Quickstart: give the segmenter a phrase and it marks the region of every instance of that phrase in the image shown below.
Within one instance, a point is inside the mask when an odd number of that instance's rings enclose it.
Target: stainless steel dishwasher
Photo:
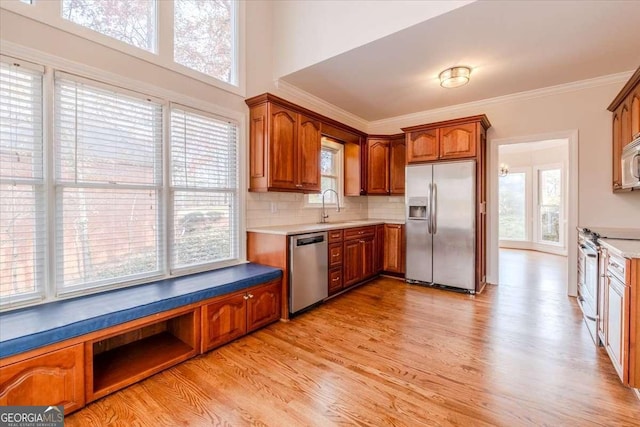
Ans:
[[[328,255],[327,232],[320,232],[290,236],[290,263],[289,292],[289,310],[292,315],[319,302],[328,297]]]

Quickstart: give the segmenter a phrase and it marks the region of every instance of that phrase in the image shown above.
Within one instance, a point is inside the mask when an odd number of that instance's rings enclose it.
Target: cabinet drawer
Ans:
[[[618,278],[622,283],[626,283],[625,276],[625,268],[626,260],[623,258],[609,252],[607,264],[607,268],[610,273]]]
[[[341,290],[343,286],[342,269],[340,268],[336,268],[329,271],[328,284],[328,294],[331,295]]]
[[[328,242],[331,243],[342,242],[343,238],[343,230],[332,230],[328,232]]]
[[[361,238],[367,236],[371,236],[375,235],[375,226],[371,226],[367,227],[361,227],[348,229],[344,230],[344,239],[347,240],[357,238]]]
[[[329,245],[329,268],[335,267],[341,265],[343,261],[342,249],[342,243],[333,243]]]

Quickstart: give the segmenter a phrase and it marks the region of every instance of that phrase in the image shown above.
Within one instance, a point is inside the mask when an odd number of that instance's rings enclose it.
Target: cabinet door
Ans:
[[[637,137],[640,133],[640,86],[632,96],[631,105],[631,130],[632,138]]]
[[[400,273],[404,273],[403,246],[403,231],[401,225],[389,224],[385,224],[385,235],[384,239],[385,243],[384,260],[384,270],[389,272]]]
[[[374,269],[376,274],[382,271],[384,266],[385,227],[385,225],[376,225],[375,246],[375,262]]]
[[[251,290],[247,293],[248,297],[247,304],[247,332],[250,332],[278,320],[280,316],[281,281],[277,280],[255,288]]]
[[[203,307],[202,318],[202,327],[203,351],[207,351],[224,344],[244,335],[247,331],[246,316],[246,295],[243,293],[237,293],[227,297],[223,297]]]
[[[599,271],[600,273],[598,291],[598,315],[597,326],[598,336],[604,345],[606,342],[606,325],[608,302],[607,303],[608,289],[608,280],[606,274],[602,273],[602,272],[606,272],[607,266],[607,252],[605,248],[601,248],[601,254],[599,258]],[[581,273],[579,270],[579,276]]]
[[[18,405],[22,406],[41,405],[63,405],[65,414],[72,412],[83,407],[85,403],[84,376],[84,360],[83,343],[48,353],[2,367],[0,371],[0,405]]]
[[[368,177],[367,194],[389,194],[389,141],[385,139],[369,139],[367,143],[368,150],[368,161],[367,165],[368,169]]]
[[[359,238],[352,240],[348,240],[344,242],[343,251],[343,287],[347,287],[357,283],[363,278],[362,267],[362,250]]]
[[[342,251],[343,247],[342,243],[331,243],[328,248],[329,262],[329,268],[340,266],[342,264],[343,258]]]
[[[628,383],[628,322],[628,317],[629,288],[620,282],[613,276],[608,274],[607,316],[606,325],[607,331],[605,345],[614,366],[623,383]]]
[[[375,263],[376,258],[375,235],[372,236],[363,237],[361,242],[362,250],[362,256],[361,260],[362,266],[362,279],[365,279],[371,277],[376,274]]]
[[[620,115],[621,125],[621,151],[626,145],[632,141],[631,124],[631,114],[628,106],[625,102],[622,106]]]
[[[440,128],[440,135],[439,158],[444,159],[475,157],[476,153],[476,123],[466,124]]]
[[[622,185],[621,172],[622,137],[622,130],[620,116],[621,109],[619,107],[613,115],[612,126],[612,148],[613,154],[612,170],[613,190],[620,189]]]
[[[390,159],[389,176],[390,182],[389,186],[390,194],[395,195],[403,195],[405,192],[405,178],[406,156],[406,143],[404,138],[400,139],[392,140],[390,144]]]
[[[411,132],[407,134],[406,149],[407,163],[417,163],[436,160],[439,154],[438,135],[438,129],[431,129],[419,131]]]
[[[321,148],[321,130],[319,121],[311,119],[303,115],[299,115],[299,119],[297,152],[297,173],[296,188],[300,188],[308,191],[320,191],[321,189],[319,164]]]
[[[276,189],[296,189],[295,162],[296,164],[297,117],[297,113],[287,109],[272,104],[270,112],[270,122],[271,126],[269,146],[269,187]]]

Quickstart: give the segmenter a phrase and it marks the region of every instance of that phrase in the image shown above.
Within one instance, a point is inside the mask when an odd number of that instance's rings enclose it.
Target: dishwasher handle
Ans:
[[[296,246],[302,246],[324,242],[325,238],[324,235],[320,235],[311,237],[303,238],[298,238],[296,241]]]

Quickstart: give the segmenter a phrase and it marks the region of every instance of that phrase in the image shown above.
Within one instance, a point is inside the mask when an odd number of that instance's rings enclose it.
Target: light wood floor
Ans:
[[[105,398],[66,418],[66,426],[137,425],[321,426],[344,425],[377,426],[463,425],[540,426],[639,426],[640,404],[631,391],[621,385],[604,350],[593,346],[574,300],[564,295],[564,283],[556,283],[560,291],[550,289],[554,258],[544,258],[544,264],[536,263],[536,252],[508,251],[502,253],[502,284],[476,297],[411,285],[385,278],[373,281],[287,323],[278,323],[180,365]]]

